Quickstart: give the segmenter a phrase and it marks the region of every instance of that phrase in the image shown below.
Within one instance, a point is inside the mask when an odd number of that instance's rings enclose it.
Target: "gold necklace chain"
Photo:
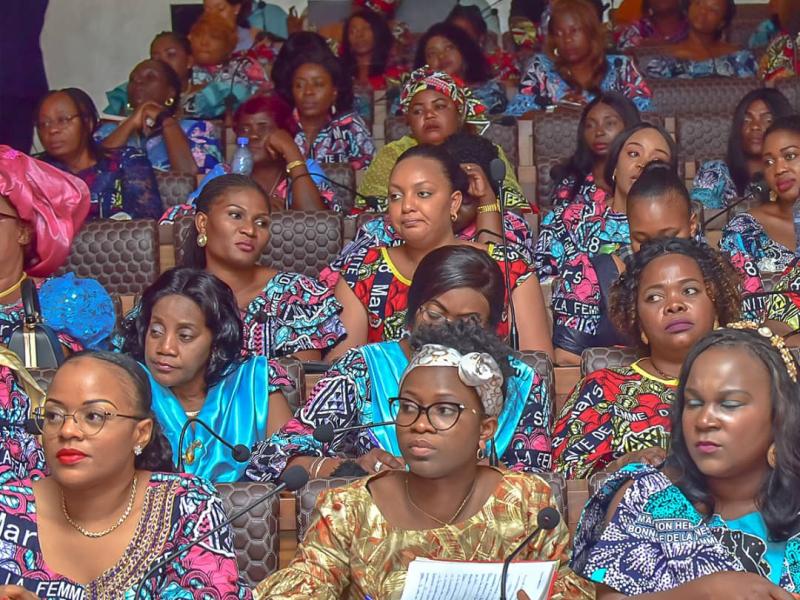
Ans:
[[[412,507],[426,516],[430,519],[444,526],[451,525],[460,514],[471,497],[475,489],[477,481],[477,477],[473,482],[472,486],[457,510],[449,520],[450,521],[443,521],[427,512],[416,504],[411,497],[408,485],[408,478],[407,475],[404,479],[405,490],[407,498]]]
[[[652,367],[660,376],[663,380],[673,381],[679,378],[669,375],[656,366],[651,356],[649,360]]]
[[[21,287],[20,286],[27,277],[27,273],[23,271],[22,275],[16,283],[2,291],[0,291],[0,298],[3,298],[11,294]]]
[[[90,538],[99,538],[107,535],[121,526],[130,515],[132,511],[136,495],[137,481],[138,477],[134,475],[129,501],[124,512],[115,524],[99,532],[93,532],[86,529],[81,526],[72,519],[68,513],[64,496],[62,489],[61,493],[62,507],[63,513],[68,523],[79,532],[83,535]]]

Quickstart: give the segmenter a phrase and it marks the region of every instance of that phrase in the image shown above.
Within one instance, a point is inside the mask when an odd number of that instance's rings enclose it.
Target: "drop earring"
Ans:
[[[773,443],[769,449],[767,453],[767,461],[771,469],[775,469],[777,462],[777,458],[775,445]]]
[[[200,232],[197,237],[197,246],[201,248],[204,248],[207,244],[208,240],[207,236],[205,232]]]
[[[770,190],[769,197],[769,202],[773,203],[777,202],[778,198],[778,195],[776,191],[772,190]]]

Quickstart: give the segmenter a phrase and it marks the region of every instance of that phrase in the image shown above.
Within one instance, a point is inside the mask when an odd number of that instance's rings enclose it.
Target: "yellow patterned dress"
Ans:
[[[311,524],[291,564],[260,583],[254,594],[255,598],[275,600],[362,600],[366,597],[376,600],[397,600],[401,597],[409,563],[417,557],[470,561],[501,561],[535,528],[537,515],[541,508],[554,505],[549,486],[535,475],[504,471],[501,482],[480,511],[463,522],[434,529],[422,530],[396,529],[389,524],[373,501],[367,486],[369,482],[386,474],[380,474],[344,487],[325,491],[320,495]],[[594,598],[593,585],[577,576],[567,567],[570,543],[568,530],[563,521],[549,535],[541,536],[522,553],[519,560],[557,560],[561,563],[553,599]]]

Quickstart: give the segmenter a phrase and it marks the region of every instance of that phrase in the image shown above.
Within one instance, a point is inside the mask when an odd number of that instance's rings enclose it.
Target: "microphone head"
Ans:
[[[765,202],[769,200],[769,193],[771,192],[762,172],[757,172],[750,185],[752,196],[760,202]]]
[[[561,520],[561,515],[554,507],[546,507],[539,511],[537,518],[537,526],[544,530],[552,530],[558,525]]]
[[[506,174],[506,167],[504,162],[500,158],[496,158],[491,161],[490,166],[490,178],[493,182],[504,181]]]
[[[335,430],[332,424],[328,422],[325,422],[315,428],[313,432],[313,436],[315,440],[319,442],[324,444],[329,443],[334,439]]]
[[[309,476],[308,472],[302,467],[295,465],[285,470],[280,480],[285,484],[285,489],[289,491],[295,491],[301,488],[308,482]]]
[[[233,447],[232,452],[233,458],[238,462],[248,462],[251,456],[251,452],[247,446],[241,444],[237,444]]]

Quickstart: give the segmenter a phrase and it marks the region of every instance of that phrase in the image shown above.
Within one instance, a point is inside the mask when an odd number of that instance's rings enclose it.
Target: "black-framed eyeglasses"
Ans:
[[[37,428],[45,435],[52,435],[60,432],[67,417],[71,417],[76,426],[87,436],[93,436],[100,433],[108,419],[118,417],[141,421],[148,417],[144,417],[111,412],[92,406],[85,406],[71,413],[52,407],[45,406],[34,408],[33,412]]]
[[[397,426],[410,427],[418,420],[421,414],[425,413],[427,419],[433,428],[439,432],[448,430],[455,426],[464,410],[468,410],[479,416],[479,412],[460,403],[448,402],[439,402],[423,406],[410,399],[400,397],[390,398],[390,406]]]

